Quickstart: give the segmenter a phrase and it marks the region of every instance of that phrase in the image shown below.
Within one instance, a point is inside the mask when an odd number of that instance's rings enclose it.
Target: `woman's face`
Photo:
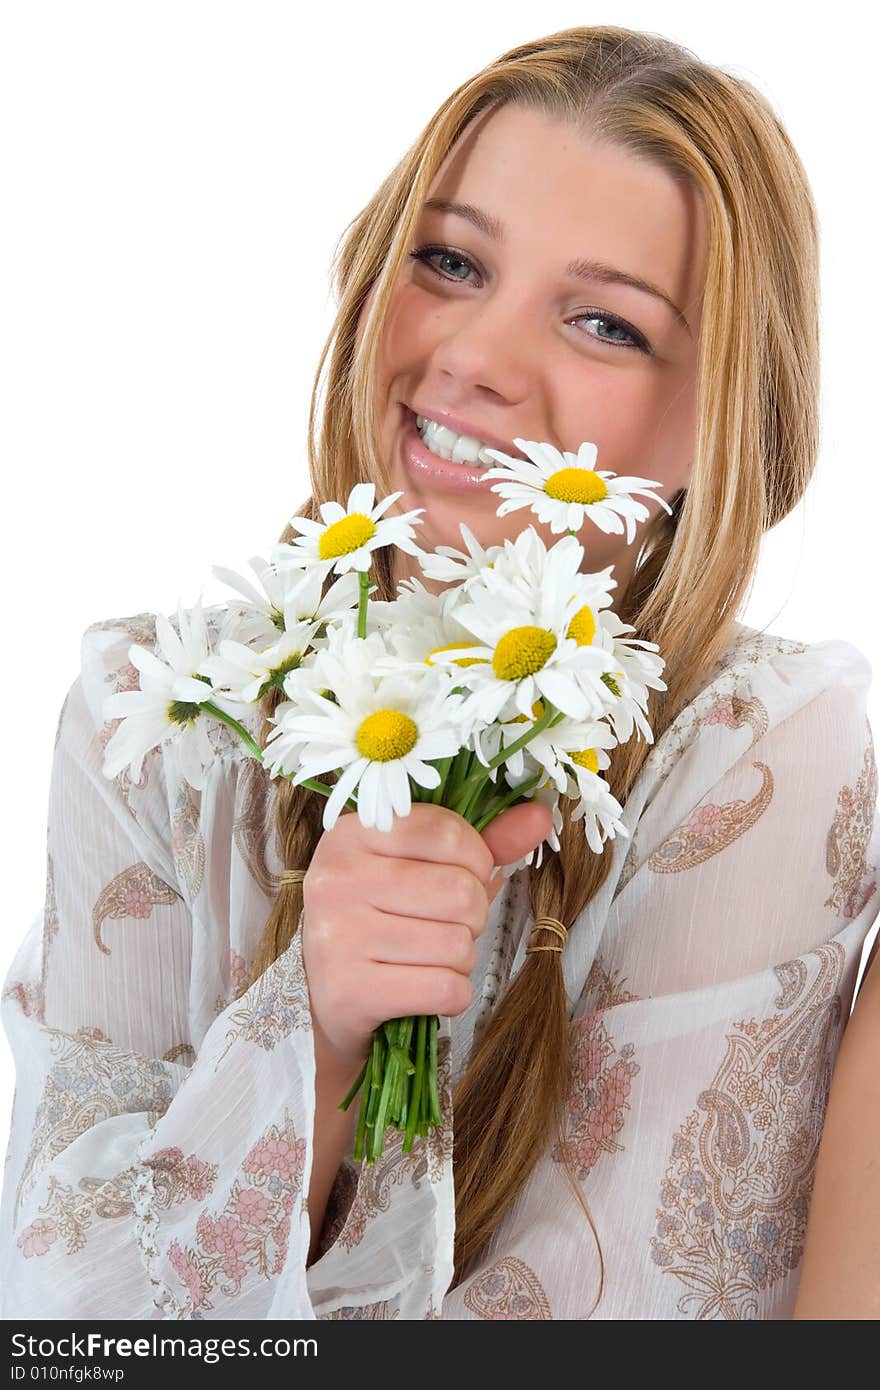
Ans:
[[[705,229],[700,198],[657,166],[526,109],[508,105],[475,120],[440,170],[428,196],[477,210],[469,216],[450,207],[424,207],[410,252],[432,247],[421,260],[409,257],[394,292],[382,338],[378,380],[382,446],[391,462],[393,489],[404,492],[393,510],[424,507],[417,541],[426,550],[442,544],[463,548],[458,524],[464,520],[484,546],[498,543],[532,524],[549,545],[558,539],[526,509],[498,519],[490,480],[418,448],[411,411],[422,414],[515,455],[514,437],[546,442],[574,453],[585,440],[599,448],[595,468],[655,480],[666,502],[688,479],[694,446],[696,367],[705,266]],[[589,572],[613,565],[620,595],[631,573],[646,523],[639,524],[632,545],[588,522],[580,536]],[[574,261],[594,261],[650,283],[672,301],[627,284],[575,270]],[[397,577],[419,572],[414,561],[397,552]],[[660,506],[641,497],[653,516]]]

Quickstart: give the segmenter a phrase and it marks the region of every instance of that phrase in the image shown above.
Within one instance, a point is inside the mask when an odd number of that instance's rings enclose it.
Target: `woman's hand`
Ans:
[[[496,866],[516,862],[549,835],[553,816],[542,802],[528,802],[507,809],[480,834],[453,810],[429,803],[414,803],[409,816],[396,818],[392,832],[364,828],[356,814],[345,812],[321,838],[303,882],[302,950],[308,980],[316,1044],[324,1060],[343,1071],[357,1070],[369,1051],[374,1030],[386,1020],[414,1015],[457,1015],[465,1011],[472,999],[471,973],[476,963],[476,940],[486,927],[490,904],[504,883],[502,874],[489,878]]]

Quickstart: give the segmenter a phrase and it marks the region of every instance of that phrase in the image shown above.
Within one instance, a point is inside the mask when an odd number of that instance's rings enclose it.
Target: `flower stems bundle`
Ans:
[[[114,778],[126,767],[138,781],[145,753],[165,741],[177,743],[185,779],[201,790],[216,752],[208,731],[212,721],[227,726],[268,771],[323,796],[325,831],[348,809],[366,826],[393,834],[395,818],[409,814],[414,801],[449,807],[480,832],[511,805],[539,798],[552,810],[553,825],[545,842],[504,873],[541,861],[545,845],[558,852],[564,799],[573,801],[572,820],[583,820],[586,843],[598,854],[606,840],[627,832],[619,805],[600,773],[610,765],[609,750],[637,732],[652,740],[646,717],[648,688],[665,689],[657,645],[624,635],[633,632],[610,609],[611,570],[587,573],[578,534],[587,519],[632,541],[636,522],[649,511],[631,495],[658,486],[649,480],[594,471],[595,444],[562,455],[551,445],[516,439],[527,459],[487,450],[500,466],[487,471],[504,500],[497,515],[528,506],[560,539],[548,548],[533,526],[485,550],[463,523],[464,552],[444,546],[426,553],[414,542],[421,509],[387,516],[399,491],[376,503],[373,484],[356,483],[345,507],[333,500],[320,505],[320,521],[292,516],[295,542],[275,545],[270,561],[250,561],[264,592],[230,570],[213,570],[244,598],[229,601],[217,640],[210,642],[200,600],[189,615],[178,605],[177,632],[163,615],[157,616],[157,641],[165,660],[134,643],[128,651],[141,687],[106,697],[103,717],[121,721],[105,748],[104,774]],[[360,1092],[353,1157],[372,1163],[381,1155],[388,1129],[402,1133],[404,1153],[443,1121],[438,1082],[438,1016],[390,1019],[375,1030],[363,1069],[338,1108],[345,1111]],[[396,599],[372,602],[369,572],[375,550],[390,544],[415,557],[423,576],[447,587],[432,593],[416,578],[399,581]],[[282,692],[264,750],[246,726],[264,695],[273,688]]]

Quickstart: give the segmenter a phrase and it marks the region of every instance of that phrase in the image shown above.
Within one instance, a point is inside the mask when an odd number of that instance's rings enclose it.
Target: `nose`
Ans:
[[[460,391],[481,389],[512,405],[526,400],[534,387],[534,375],[538,367],[531,348],[531,336],[521,314],[509,295],[491,294],[480,297],[480,302],[463,307],[452,322],[440,315],[442,326],[432,356],[434,367],[455,381]]]

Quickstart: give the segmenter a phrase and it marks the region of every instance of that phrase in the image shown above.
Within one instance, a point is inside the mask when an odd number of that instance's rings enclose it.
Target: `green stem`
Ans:
[[[543,773],[539,772],[532,778],[513,789],[486,809],[480,818],[473,822],[475,828],[479,833],[489,824],[504,810],[537,786]]]
[[[468,783],[479,788],[488,778],[489,771],[498,767],[520,749],[524,747],[539,733],[562,717],[556,707],[546,700],[544,714],[520,737],[510,744],[504,745],[494,757],[485,765],[481,764],[462,784],[455,801],[450,801],[451,806],[462,814],[461,805],[467,806],[473,799],[473,791],[468,789]]]
[[[421,1100],[425,1058],[425,1051],[428,1016],[419,1016],[417,1024],[416,1058],[415,1063],[416,1067],[409,1112],[407,1117],[403,1152],[410,1153],[421,1110]]]
[[[261,764],[265,764],[264,753],[240,722],[209,701],[199,707],[225,724],[237,733],[251,753]],[[333,788],[314,779],[303,779],[302,785],[326,797],[331,795]],[[355,798],[349,797],[346,804],[353,810],[357,809]],[[280,775],[290,779],[297,774],[280,772]]]
[[[366,638],[367,603],[369,588],[369,571],[358,571],[359,585],[358,630],[358,638]]]

